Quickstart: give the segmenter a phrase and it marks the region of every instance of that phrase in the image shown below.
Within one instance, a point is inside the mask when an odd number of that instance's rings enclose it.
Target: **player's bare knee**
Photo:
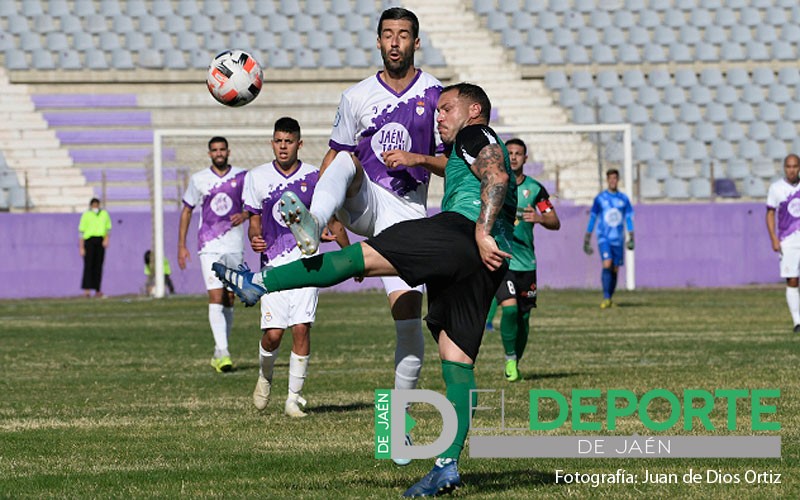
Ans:
[[[786,283],[787,281],[787,286],[791,288],[797,288],[800,284],[800,278],[787,278]]]
[[[280,346],[284,331],[283,329],[277,329],[271,328],[262,330],[263,334],[262,336],[261,343],[262,348],[266,350],[271,352],[275,350]]]
[[[220,288],[218,289],[212,289],[208,290],[208,294],[209,304],[219,304],[228,305],[224,303],[224,290]]]
[[[360,242],[364,263],[364,276],[367,277],[390,276],[396,276],[397,272],[391,263],[373,248],[364,242]]]
[[[413,290],[402,290],[393,292],[389,294],[389,299],[392,317],[395,321],[413,319],[421,318],[422,294]]]

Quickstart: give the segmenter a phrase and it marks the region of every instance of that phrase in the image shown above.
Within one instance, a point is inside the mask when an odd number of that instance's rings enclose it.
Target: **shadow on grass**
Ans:
[[[258,371],[261,365],[257,362],[236,362],[233,371],[242,371],[244,372],[253,370]],[[274,366],[275,369],[282,368],[288,368],[289,362],[276,362]]]
[[[469,487],[471,493],[482,493],[507,492],[509,485],[513,485],[513,487],[523,489],[540,486],[557,485],[554,473],[527,469],[486,472],[469,472],[460,474],[463,486]],[[417,478],[409,480],[406,474],[380,474],[369,477],[360,477],[352,481],[357,485],[373,488],[405,490],[416,482],[427,472],[427,468]],[[395,470],[403,470],[399,468]]]
[[[360,403],[351,403],[339,405],[325,405],[309,407],[310,411],[316,414],[323,413],[342,413],[346,412],[366,409],[373,408],[374,404],[362,402]]]
[[[506,491],[511,484],[516,488],[520,488],[547,485],[557,485],[554,472],[548,472],[526,469],[517,469],[519,470],[486,472],[469,472],[461,474],[462,482],[466,485],[472,485],[476,492]]]
[[[552,373],[540,373],[526,374],[522,375],[521,380],[535,380],[550,379],[567,378],[569,377],[585,375],[585,374],[578,372],[556,372]]]

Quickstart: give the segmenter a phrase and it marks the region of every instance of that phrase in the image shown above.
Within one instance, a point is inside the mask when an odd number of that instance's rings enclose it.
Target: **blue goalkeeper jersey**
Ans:
[[[623,221],[629,232],[633,232],[633,208],[627,196],[623,193],[618,191],[613,193],[606,189],[595,197],[590,216],[587,232],[591,233],[597,221],[597,238],[598,244],[623,245],[625,237],[625,229]]]

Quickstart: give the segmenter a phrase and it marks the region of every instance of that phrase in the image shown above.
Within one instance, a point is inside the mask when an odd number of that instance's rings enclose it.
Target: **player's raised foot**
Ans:
[[[520,375],[518,369],[517,360],[512,359],[506,360],[504,372],[505,377],[508,382],[514,382],[520,380]]]
[[[391,458],[395,465],[401,466],[405,466],[411,463],[412,459],[402,458]],[[406,432],[405,437],[405,446],[412,446],[413,444],[410,434]]]
[[[213,368],[219,373],[228,372],[232,371],[233,365],[231,358],[228,356],[223,356],[219,357],[213,357],[210,363]]]
[[[271,385],[270,381],[263,376],[259,375],[256,386],[253,393],[253,402],[256,409],[260,411],[265,409],[270,399]]]
[[[800,324],[794,326],[793,331],[795,333],[800,333]]]
[[[600,307],[602,309],[607,309],[613,307],[613,302],[610,300],[612,299],[605,299],[601,302]]]
[[[296,194],[290,191],[285,191],[281,196],[279,203],[279,210],[284,221],[294,236],[302,253],[306,255],[313,255],[319,247],[321,234],[321,225]]]
[[[231,269],[219,262],[212,264],[212,269],[217,276],[223,283],[238,296],[245,305],[249,307],[254,305],[259,302],[260,297],[267,292],[264,288],[253,283],[252,280],[255,273],[250,270],[246,263],[239,266],[238,270]]]
[[[418,482],[407,490],[403,495],[405,497],[424,497],[450,493],[461,485],[461,482],[457,467],[457,461],[450,459],[443,459],[439,458],[436,462],[432,470]]]
[[[306,405],[306,400],[297,394],[290,393],[286,401],[285,405],[284,412],[287,416],[295,418],[299,418],[306,417],[307,413],[303,412],[300,407]]]

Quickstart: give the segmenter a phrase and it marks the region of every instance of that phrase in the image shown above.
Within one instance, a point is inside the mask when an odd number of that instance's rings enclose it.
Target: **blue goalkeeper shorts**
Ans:
[[[599,242],[598,245],[599,254],[602,260],[612,260],[612,265],[617,267],[624,266],[624,248],[623,244],[616,245],[612,245],[607,242]]]

